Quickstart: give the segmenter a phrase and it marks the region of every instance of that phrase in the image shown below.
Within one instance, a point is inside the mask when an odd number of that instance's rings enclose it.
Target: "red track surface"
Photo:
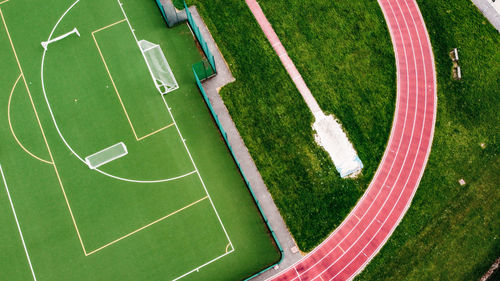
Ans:
[[[437,105],[435,68],[431,45],[423,19],[415,0],[378,0],[387,21],[395,53],[397,68],[397,97],[395,114],[390,138],[384,155],[377,171],[368,189],[353,210],[339,227],[320,245],[297,263],[271,279],[274,280],[349,280],[362,270],[386,242],[404,215],[412,200],[424,171],[432,143]],[[272,45],[282,47],[276,35],[255,0],[245,0]]]

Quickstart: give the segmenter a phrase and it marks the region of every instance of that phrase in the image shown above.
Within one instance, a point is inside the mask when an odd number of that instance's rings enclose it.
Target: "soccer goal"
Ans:
[[[121,142],[114,145],[104,149],[91,155],[86,157],[85,160],[86,164],[88,165],[90,169],[95,169],[105,164],[122,157],[128,154],[127,148],[123,142]]]
[[[165,94],[179,88],[178,84],[164,55],[164,54],[159,45],[150,42],[145,40],[140,40],[138,43],[143,54],[147,65],[151,75],[155,83],[156,87],[161,94]]]

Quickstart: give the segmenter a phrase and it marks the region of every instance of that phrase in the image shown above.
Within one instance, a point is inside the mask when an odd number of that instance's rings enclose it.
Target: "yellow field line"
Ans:
[[[103,30],[111,27],[118,24],[123,22],[127,20],[126,19],[122,19],[122,20],[116,22],[108,25],[99,29],[93,31],[92,34],[99,32]]]
[[[228,251],[228,249],[231,244],[232,243],[228,243],[225,250],[226,254]]]
[[[46,138],[45,133],[42,126],[35,106],[32,97],[31,93],[28,86],[16,51],[14,46],[7,26],[4,17],[2,10],[0,8],[0,15],[2,19],[6,32],[10,42],[11,47],[15,57],[22,77],[30,99],[33,109],[43,137],[45,143],[53,166],[60,186],[62,191],[68,208],[71,216],[71,218],[81,245],[85,255],[86,255],[86,251],[73,214],[61,180],[59,174],[56,164],[55,164],[53,156]]]
[[[111,81],[116,94],[123,110],[125,114],[134,136],[137,141],[140,141],[161,131],[173,125],[173,124],[168,125],[153,132],[141,137],[138,137],[129,115],[124,104],[111,74],[101,50],[96,38],[95,37],[95,33],[99,32],[106,29],[118,24],[126,21],[126,18],[116,22],[95,30],[91,33],[96,46],[109,77]]]
[[[113,78],[110,72],[106,62],[94,34],[97,32],[114,25],[124,21],[125,20],[123,20],[107,26],[96,31],[92,32],[92,36],[99,53],[112,84],[124,112],[131,128],[135,138],[138,140],[138,138],[133,125],[131,121],[127,111],[124,105]]]
[[[22,74],[20,74],[13,86],[9,97],[8,104],[8,121],[11,133],[18,145],[28,154],[32,157],[42,162],[49,164],[53,164],[53,163],[47,160],[41,158],[35,155],[25,148],[19,140],[14,132],[13,127],[11,121],[11,113],[10,115],[11,102],[14,91],[18,83],[22,76]]]
[[[0,1],[0,5],[5,3],[11,0],[6,0],[1,2]]]
[[[150,223],[146,225],[115,240],[93,251],[89,252],[86,256],[90,255],[99,251],[128,237],[138,232],[167,218],[188,208],[208,198],[208,196],[206,196],[185,206],[169,214]]]
[[[155,134],[159,133],[159,132],[164,130],[174,125],[174,123],[173,123],[171,124],[170,124],[164,127],[159,129],[144,136],[137,139],[137,141],[143,140],[144,139]]]

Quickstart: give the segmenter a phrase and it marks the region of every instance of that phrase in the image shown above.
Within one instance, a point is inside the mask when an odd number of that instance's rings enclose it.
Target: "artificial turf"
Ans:
[[[160,44],[181,88],[162,97],[155,88],[126,22],[118,22],[124,18],[117,1],[82,0],[71,9],[56,28],[53,37],[64,33],[76,26],[81,34],[50,44],[42,64],[43,49],[39,42],[46,40],[55,23],[70,5],[64,1],[52,0],[34,10],[32,1],[8,1],[0,5],[26,81],[22,78],[2,20],[0,31],[0,82],[1,126],[0,164],[6,180],[0,180],[0,221],[3,226],[0,232],[0,272],[9,280],[28,280],[32,277],[7,194],[7,183],[36,277],[40,280],[157,280],[172,279],[194,270],[185,280],[229,280],[242,279],[276,262],[280,255],[230,154],[221,137],[195,84],[191,66],[202,59],[188,26],[183,24],[171,29],[167,28],[154,1],[123,0],[123,6],[139,38]],[[82,158],[121,141],[127,145],[128,155],[102,166],[101,170],[117,177],[136,180],[126,181],[109,177],[90,169],[75,156]],[[133,135],[133,127],[139,138],[167,125],[171,126],[149,137],[139,140]],[[165,182],[143,183],[139,181],[165,179],[183,175],[180,179]],[[95,42],[91,32],[117,22],[95,34]],[[21,144],[40,161],[29,155],[21,148]],[[106,60],[112,80],[102,59]],[[196,269],[210,261],[214,261],[203,268]],[[102,58],[98,51],[96,41],[102,52]],[[33,108],[37,110],[39,124]]]

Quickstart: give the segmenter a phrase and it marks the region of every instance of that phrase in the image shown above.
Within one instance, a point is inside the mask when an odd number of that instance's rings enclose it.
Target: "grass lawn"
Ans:
[[[251,14],[244,1],[201,1],[189,1],[189,4],[196,4],[236,78],[235,82],[223,88],[221,94],[231,115],[289,228],[301,250],[308,251],[322,241],[343,219],[366,189],[381,159],[389,134],[393,116],[396,89],[394,56],[390,40],[382,13],[377,4],[358,1],[336,2],[325,0],[311,2],[297,1],[260,1],[264,10],[323,110],[334,114],[341,120],[365,167],[361,176],[356,180],[345,180],[340,178],[327,154],[314,143],[312,128],[313,117]]]
[[[381,252],[358,278],[358,280],[478,280],[500,254],[500,190],[498,184],[500,180],[500,113],[500,48],[500,35],[468,0],[435,1],[418,1],[431,37],[435,56],[438,79],[438,111],[434,142],[427,168],[412,205],[402,222]],[[451,62],[447,54],[453,47],[458,47],[463,80],[459,82],[451,80]],[[463,187],[457,183],[462,178],[468,183]],[[480,146],[481,142],[485,144],[484,150]]]

